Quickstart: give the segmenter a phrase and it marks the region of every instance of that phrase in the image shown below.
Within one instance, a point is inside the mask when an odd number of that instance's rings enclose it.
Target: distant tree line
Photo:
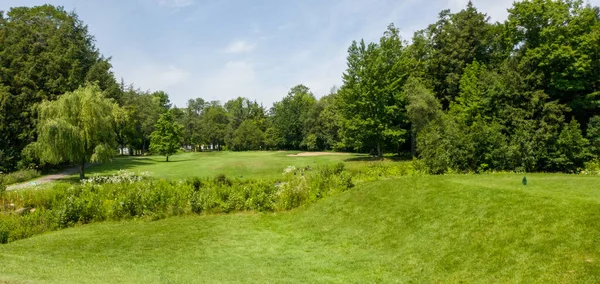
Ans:
[[[0,172],[41,164],[73,161],[52,156],[36,143],[58,133],[45,119],[58,119],[50,114],[48,103],[70,93],[82,94],[93,93],[113,103],[111,144],[99,138],[84,151],[90,160],[94,152],[93,146],[128,148],[133,156],[149,152],[169,156],[180,147],[194,152],[205,149],[242,151],[249,150],[324,150],[368,152],[381,157],[385,153],[411,153],[422,160],[432,173],[443,173],[447,171],[521,170],[526,171],[574,171],[600,155],[600,9],[576,0],[532,0],[513,3],[506,21],[494,23],[470,3],[460,12],[441,11],[437,22],[415,33],[410,43],[400,37],[398,28],[390,24],[378,42],[354,41],[348,49],[347,70],[342,74],[343,84],[317,99],[306,85],[293,86],[285,97],[268,109],[255,101],[241,97],[224,102],[191,99],[183,109],[172,106],[166,93],[145,91],[115,80],[109,59],[101,55],[86,27],[73,12],[49,5],[30,8],[18,7],[0,15],[0,134]],[[64,127],[69,131],[88,128],[82,123]],[[65,109],[65,115],[75,114]]]

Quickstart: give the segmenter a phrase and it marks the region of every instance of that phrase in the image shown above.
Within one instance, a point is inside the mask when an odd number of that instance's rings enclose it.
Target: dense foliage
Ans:
[[[154,127],[155,129],[151,136],[151,150],[155,153],[166,157],[167,163],[170,156],[176,153],[180,146],[181,134],[183,127],[175,121],[174,115],[169,111],[168,111],[160,115],[160,116]]]
[[[185,214],[218,213],[227,213],[241,211],[267,212],[289,210],[335,193],[347,190],[353,186],[352,174],[344,169],[344,164],[323,167],[313,170],[291,168],[285,171],[281,179],[275,183],[270,180],[232,180],[221,174],[212,179],[191,178],[185,181],[169,181],[150,178],[146,175],[137,175],[127,172],[122,172],[111,177],[94,177],[78,185],[66,184],[55,184],[49,189],[4,192],[0,187],[0,244],[24,238],[47,231],[98,221],[140,218],[155,220]],[[377,177],[382,174],[370,174]]]
[[[149,152],[166,155],[160,144],[167,140],[171,142],[168,153],[179,147],[189,151],[224,150],[331,150],[369,152],[380,157],[385,153],[411,153],[422,160],[432,173],[496,170],[541,171],[578,171],[586,161],[596,161],[600,154],[600,10],[577,0],[527,0],[512,4],[506,21],[494,23],[471,3],[459,12],[441,11],[436,22],[415,33],[411,41],[400,38],[399,28],[389,25],[378,42],[354,41],[348,49],[347,68],[342,75],[343,85],[318,99],[306,85],[293,86],[284,98],[269,108],[242,96],[225,102],[191,99],[183,109],[172,105],[167,94],[161,91],[143,91],[123,82],[117,83],[110,70],[112,65],[95,48],[93,38],[75,13],[48,5],[30,8],[14,8],[0,16],[0,133],[0,172],[40,165],[44,157],[31,157],[25,146],[44,138],[38,130],[47,124],[39,106],[92,83],[104,97],[118,104],[113,126],[115,144],[132,155]],[[167,112],[182,130],[169,139],[158,120]],[[72,161],[54,158],[52,162]]]
[[[0,14],[0,133],[0,171],[14,169],[20,159],[21,150],[36,139],[37,111],[36,105],[44,100],[53,100],[64,93],[73,91],[87,82],[95,82],[114,97],[117,96],[118,87],[113,78],[108,61],[100,55],[94,44],[93,37],[89,34],[86,27],[73,12],[66,12],[62,8],[46,5],[31,8],[21,7],[12,9],[5,14]]]
[[[119,110],[118,106],[110,99],[104,97],[104,95],[96,85],[87,85],[76,90],[65,94],[54,101],[45,101],[39,105],[40,121],[37,126],[38,140],[27,146],[25,153],[31,156],[39,158],[40,162],[56,164],[66,162],[80,165],[80,178],[84,178],[85,162],[100,162],[108,160],[114,155],[115,139],[114,127],[116,114]]]

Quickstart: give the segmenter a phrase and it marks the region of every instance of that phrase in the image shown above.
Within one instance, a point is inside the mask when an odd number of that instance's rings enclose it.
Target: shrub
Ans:
[[[333,173],[335,174],[339,174],[343,172],[345,168],[345,164],[341,162],[338,163],[333,166]]]
[[[32,189],[6,192],[4,198],[0,199],[0,241],[7,242],[24,238],[47,231],[106,220],[136,219],[140,218],[154,220],[186,213],[204,214],[211,213],[226,213],[240,211],[264,211],[287,210],[309,203],[326,196],[349,189],[353,186],[352,175],[345,168],[343,163],[306,172],[307,169],[294,170],[285,175],[283,181],[277,185],[272,182],[259,180],[233,181],[220,174],[212,179],[202,179],[196,178],[178,182],[154,179],[125,172],[104,178],[93,178],[80,184],[57,183],[48,189]]]
[[[383,178],[387,178],[405,176],[426,174],[428,168],[423,160],[418,160],[416,159],[410,162],[402,162],[380,161],[371,162],[357,172],[354,173],[354,177],[358,180],[363,181],[369,181],[378,180]]]
[[[275,210],[287,210],[298,207],[303,203],[309,199],[309,193],[308,184],[305,177],[301,175],[301,177],[292,179],[287,182],[283,183],[279,186],[278,190],[275,195]]]
[[[584,170],[580,172],[583,174],[590,175],[600,175],[600,161],[598,160],[593,160],[585,163]]]
[[[201,179],[196,177],[197,178],[193,178],[189,180],[188,179],[188,184],[192,186],[194,190],[194,191],[198,191],[203,187],[203,183]]]
[[[30,169],[24,169],[26,170],[21,170],[14,172],[2,175],[5,185],[7,185],[24,182],[38,177],[40,176],[40,172],[36,170]]]
[[[591,118],[588,123],[586,134],[587,132],[587,137],[590,143],[590,150],[593,155],[597,158],[600,158],[600,116],[596,115]]]
[[[83,183],[88,184],[94,184],[117,183],[132,183],[142,181],[150,178],[150,172],[143,172],[139,174],[136,174],[130,171],[126,170],[119,170],[117,173],[110,176],[93,176],[86,179],[82,180]]]
[[[0,220],[0,244],[3,244],[8,243],[10,231],[8,227],[5,223]]]
[[[3,197],[6,191],[7,186],[5,182],[4,178],[1,174],[0,176],[0,198]]]
[[[202,213],[203,209],[203,205],[204,205],[201,198],[201,194],[199,191],[194,191],[192,194],[191,198],[190,196],[190,203],[191,211],[197,214],[198,214]]]
[[[231,181],[223,174],[218,174],[214,179],[214,183],[221,185],[225,185],[229,186],[231,185]]]

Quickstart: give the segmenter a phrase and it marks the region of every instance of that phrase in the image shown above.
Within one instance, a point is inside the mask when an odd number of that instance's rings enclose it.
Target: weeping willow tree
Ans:
[[[36,142],[30,144],[27,150],[31,151],[43,162],[53,164],[65,162],[80,164],[80,179],[84,178],[84,169],[86,162],[104,162],[110,159],[116,152],[116,137],[114,129],[115,115],[119,110],[117,104],[105,97],[97,85],[89,84],[72,92],[64,94],[54,101],[44,101],[39,108],[39,121],[37,129],[38,138]]]

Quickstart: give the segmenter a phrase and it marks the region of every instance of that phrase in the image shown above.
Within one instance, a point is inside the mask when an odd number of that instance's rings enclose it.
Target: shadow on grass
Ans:
[[[160,163],[174,163],[183,162],[192,161],[195,159],[190,159],[174,160],[169,160],[168,162],[164,159],[160,159],[162,160],[155,160],[155,162]]]
[[[124,158],[117,158],[110,162],[105,163],[93,166],[86,170],[86,175],[90,174],[94,174],[103,175],[115,170],[130,170],[137,167],[141,166],[154,164],[159,162],[147,157],[136,157],[128,158],[122,157]]]
[[[397,155],[393,156],[385,156],[381,158],[380,158],[376,156],[365,156],[349,158],[344,160],[346,162],[353,162],[384,161],[393,161],[397,162],[402,161],[408,161],[412,160],[412,156],[408,155]]]

